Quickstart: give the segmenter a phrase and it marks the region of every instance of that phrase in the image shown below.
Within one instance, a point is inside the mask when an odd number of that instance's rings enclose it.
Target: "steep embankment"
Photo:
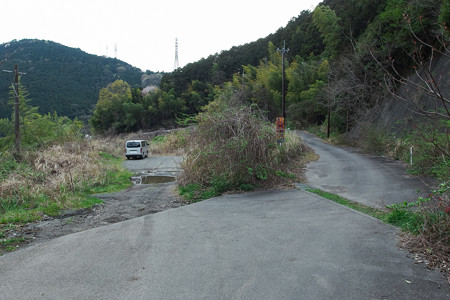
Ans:
[[[436,106],[440,102],[413,87],[414,83],[425,88],[423,73],[419,75],[414,73],[408,78],[411,84],[406,84],[399,87],[398,94],[409,101],[403,101],[398,98],[391,95],[384,101],[371,110],[368,114],[347,136],[351,139],[358,138],[366,126],[370,125],[374,128],[382,132],[399,136],[403,135],[411,130],[415,124],[419,124],[425,120],[425,117],[419,114],[418,107],[429,110],[436,110]],[[450,95],[450,56],[441,55],[434,60],[431,68],[433,76],[438,82],[440,93],[446,95]]]

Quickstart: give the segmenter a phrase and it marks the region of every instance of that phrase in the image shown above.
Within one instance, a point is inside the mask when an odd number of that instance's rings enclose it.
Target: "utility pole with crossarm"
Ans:
[[[15,97],[14,106],[15,129],[15,153],[19,158],[21,151],[21,142],[20,129],[19,108],[20,108],[19,104],[19,75],[25,74],[18,71],[18,67],[16,63],[13,70],[15,71],[4,70],[2,71],[10,73],[14,73],[14,83],[13,85]]]
[[[285,121],[286,119],[285,100],[285,54],[289,51],[289,47],[287,50],[286,48],[285,41],[282,49],[277,48],[279,49],[276,50],[282,53],[282,115]]]

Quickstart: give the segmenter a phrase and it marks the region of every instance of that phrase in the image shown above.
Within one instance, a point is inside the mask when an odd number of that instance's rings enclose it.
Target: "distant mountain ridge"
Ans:
[[[43,114],[55,111],[59,114],[72,118],[77,117],[84,120],[90,115],[98,99],[98,94],[101,88],[118,79],[122,79],[134,87],[139,87],[143,79],[154,73],[149,71],[144,73],[139,69],[117,59],[88,54],[77,48],[72,48],[50,41],[31,39],[26,39],[18,41],[14,40],[0,45],[0,70],[13,70],[14,64],[18,65],[19,71],[27,74],[21,77],[21,83],[28,89],[31,106],[39,106],[39,112]],[[9,97],[8,91],[13,80],[13,74],[1,72],[0,77],[0,118],[11,117],[11,108],[6,104]]]

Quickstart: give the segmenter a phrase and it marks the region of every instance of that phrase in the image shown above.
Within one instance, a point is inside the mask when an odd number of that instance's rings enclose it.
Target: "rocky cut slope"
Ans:
[[[405,84],[401,84],[393,96],[388,93],[387,99],[373,108],[358,124],[353,130],[346,135],[347,138],[353,140],[358,138],[363,134],[364,130],[368,126],[375,130],[396,136],[402,136],[408,133],[415,126],[430,119],[423,114],[427,111],[432,112],[445,110],[442,101],[436,97],[436,93],[440,93],[448,101],[450,97],[450,51],[437,57],[429,64],[425,64],[426,69],[413,74],[406,78]],[[430,72],[437,83],[436,89],[426,83],[426,72]],[[447,102],[447,108],[450,109],[450,107]]]

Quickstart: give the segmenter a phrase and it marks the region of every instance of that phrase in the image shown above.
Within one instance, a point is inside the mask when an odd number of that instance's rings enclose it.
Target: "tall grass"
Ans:
[[[190,137],[190,134],[193,129],[188,127],[179,130],[175,130],[167,134],[163,135],[159,135],[152,139],[149,144],[149,152],[154,155],[177,155],[181,156],[184,155],[184,150],[187,144]]]
[[[76,140],[60,144],[55,144],[49,147],[23,151],[21,161],[17,163],[9,152],[3,152],[0,157],[0,165],[8,167],[1,173],[0,192],[0,223],[33,221],[40,218],[44,215],[56,215],[62,210],[82,207],[91,193],[95,191],[100,191],[102,187],[113,185],[126,186],[130,183],[128,179],[130,174],[122,169],[118,155],[122,156],[118,140],[110,139],[91,139],[87,140]]]

